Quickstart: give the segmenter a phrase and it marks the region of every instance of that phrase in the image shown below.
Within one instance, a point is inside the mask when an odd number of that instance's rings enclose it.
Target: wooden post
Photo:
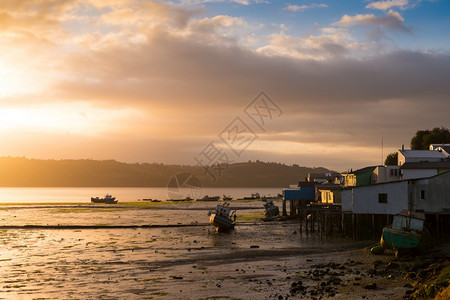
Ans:
[[[437,238],[438,240],[440,236],[440,232],[439,219],[439,213],[436,213],[436,226]]]
[[[355,227],[355,215],[356,214],[352,213],[352,236],[353,240],[356,240]]]
[[[282,205],[282,214],[283,216],[287,216],[286,204],[286,200],[287,199],[283,198]]]
[[[315,214],[315,218],[314,218],[317,223],[317,230],[319,230],[319,217],[317,208],[314,209]],[[316,230],[315,226],[313,226],[313,230],[315,231]]]
[[[320,238],[323,238],[323,212],[321,210],[317,210],[318,220],[318,230],[320,233]]]
[[[371,215],[372,221],[372,239],[375,239],[375,225],[374,214]]]
[[[301,235],[302,233],[302,223],[303,219],[302,221],[303,213],[303,209],[299,209],[299,218],[300,224],[299,224],[300,226],[299,231]]]

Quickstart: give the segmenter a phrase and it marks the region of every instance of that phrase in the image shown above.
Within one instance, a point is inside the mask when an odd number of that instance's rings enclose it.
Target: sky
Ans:
[[[52,159],[113,159],[126,162],[156,162],[169,164],[208,165],[216,162],[267,161],[313,167],[321,166],[340,171],[381,164],[387,154],[408,145],[417,130],[450,127],[448,113],[450,106],[450,41],[448,37],[450,0],[394,0],[380,1],[358,0],[288,1],[254,0],[182,0],[178,1],[88,0],[1,0],[0,8],[0,156]]]

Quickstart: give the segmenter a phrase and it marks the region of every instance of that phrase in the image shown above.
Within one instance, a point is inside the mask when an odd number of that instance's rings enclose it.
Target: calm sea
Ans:
[[[188,196],[195,199],[201,198],[205,195],[214,196],[221,196],[225,195],[233,197],[233,199],[237,199],[245,197],[258,192],[262,196],[274,196],[282,192],[282,188],[220,188],[184,189],[176,190],[165,187],[139,188],[96,187],[76,188],[68,187],[66,188],[0,188],[0,203],[77,203],[90,202],[90,197],[102,197],[107,193],[117,197],[118,202],[133,202],[139,199],[148,198],[161,200],[182,198]]]

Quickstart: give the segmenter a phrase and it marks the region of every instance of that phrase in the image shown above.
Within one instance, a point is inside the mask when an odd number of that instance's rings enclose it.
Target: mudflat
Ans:
[[[355,299],[401,299],[412,292],[417,279],[407,275],[420,262],[448,261],[448,247],[437,248],[425,258],[410,257],[397,260],[390,251],[376,257],[367,250],[375,241],[356,242],[337,238],[322,239],[316,234],[299,233],[298,222],[288,221],[263,222],[258,219],[264,210],[257,205],[245,203],[237,204],[238,216],[236,230],[218,235],[207,221],[207,208],[215,204],[186,204],[148,207],[130,206],[52,205],[42,206],[3,206],[0,210],[0,269],[2,273],[0,280],[0,298],[9,299],[19,298],[28,299],[217,299],[307,299],[318,298]]]

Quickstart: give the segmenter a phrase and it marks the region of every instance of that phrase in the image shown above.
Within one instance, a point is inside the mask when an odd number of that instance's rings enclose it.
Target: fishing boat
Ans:
[[[425,227],[425,216],[423,213],[408,211],[402,211],[394,216],[392,224],[383,228],[380,244],[384,249],[393,249],[396,251],[396,255],[405,253],[415,249],[424,247],[428,238],[428,232]]]
[[[220,200],[220,196],[213,196],[211,197],[207,195],[206,195],[202,198],[196,200],[201,201],[216,201]]]
[[[218,205],[214,211],[209,211],[208,214],[210,217],[210,222],[215,228],[217,232],[225,232],[234,229],[236,222],[236,211],[231,212],[228,201]]]
[[[222,198],[222,200],[227,201],[231,201],[233,198],[231,196],[227,195],[224,194]]]
[[[265,212],[264,211],[265,218],[262,219],[265,221],[269,221],[275,219],[279,214],[279,207],[274,204],[272,199],[265,199],[263,200],[264,204]]]
[[[91,197],[91,202],[94,203],[100,203],[111,204],[115,204],[119,201],[115,199],[117,198],[112,196],[108,194],[103,198],[95,197]]]

